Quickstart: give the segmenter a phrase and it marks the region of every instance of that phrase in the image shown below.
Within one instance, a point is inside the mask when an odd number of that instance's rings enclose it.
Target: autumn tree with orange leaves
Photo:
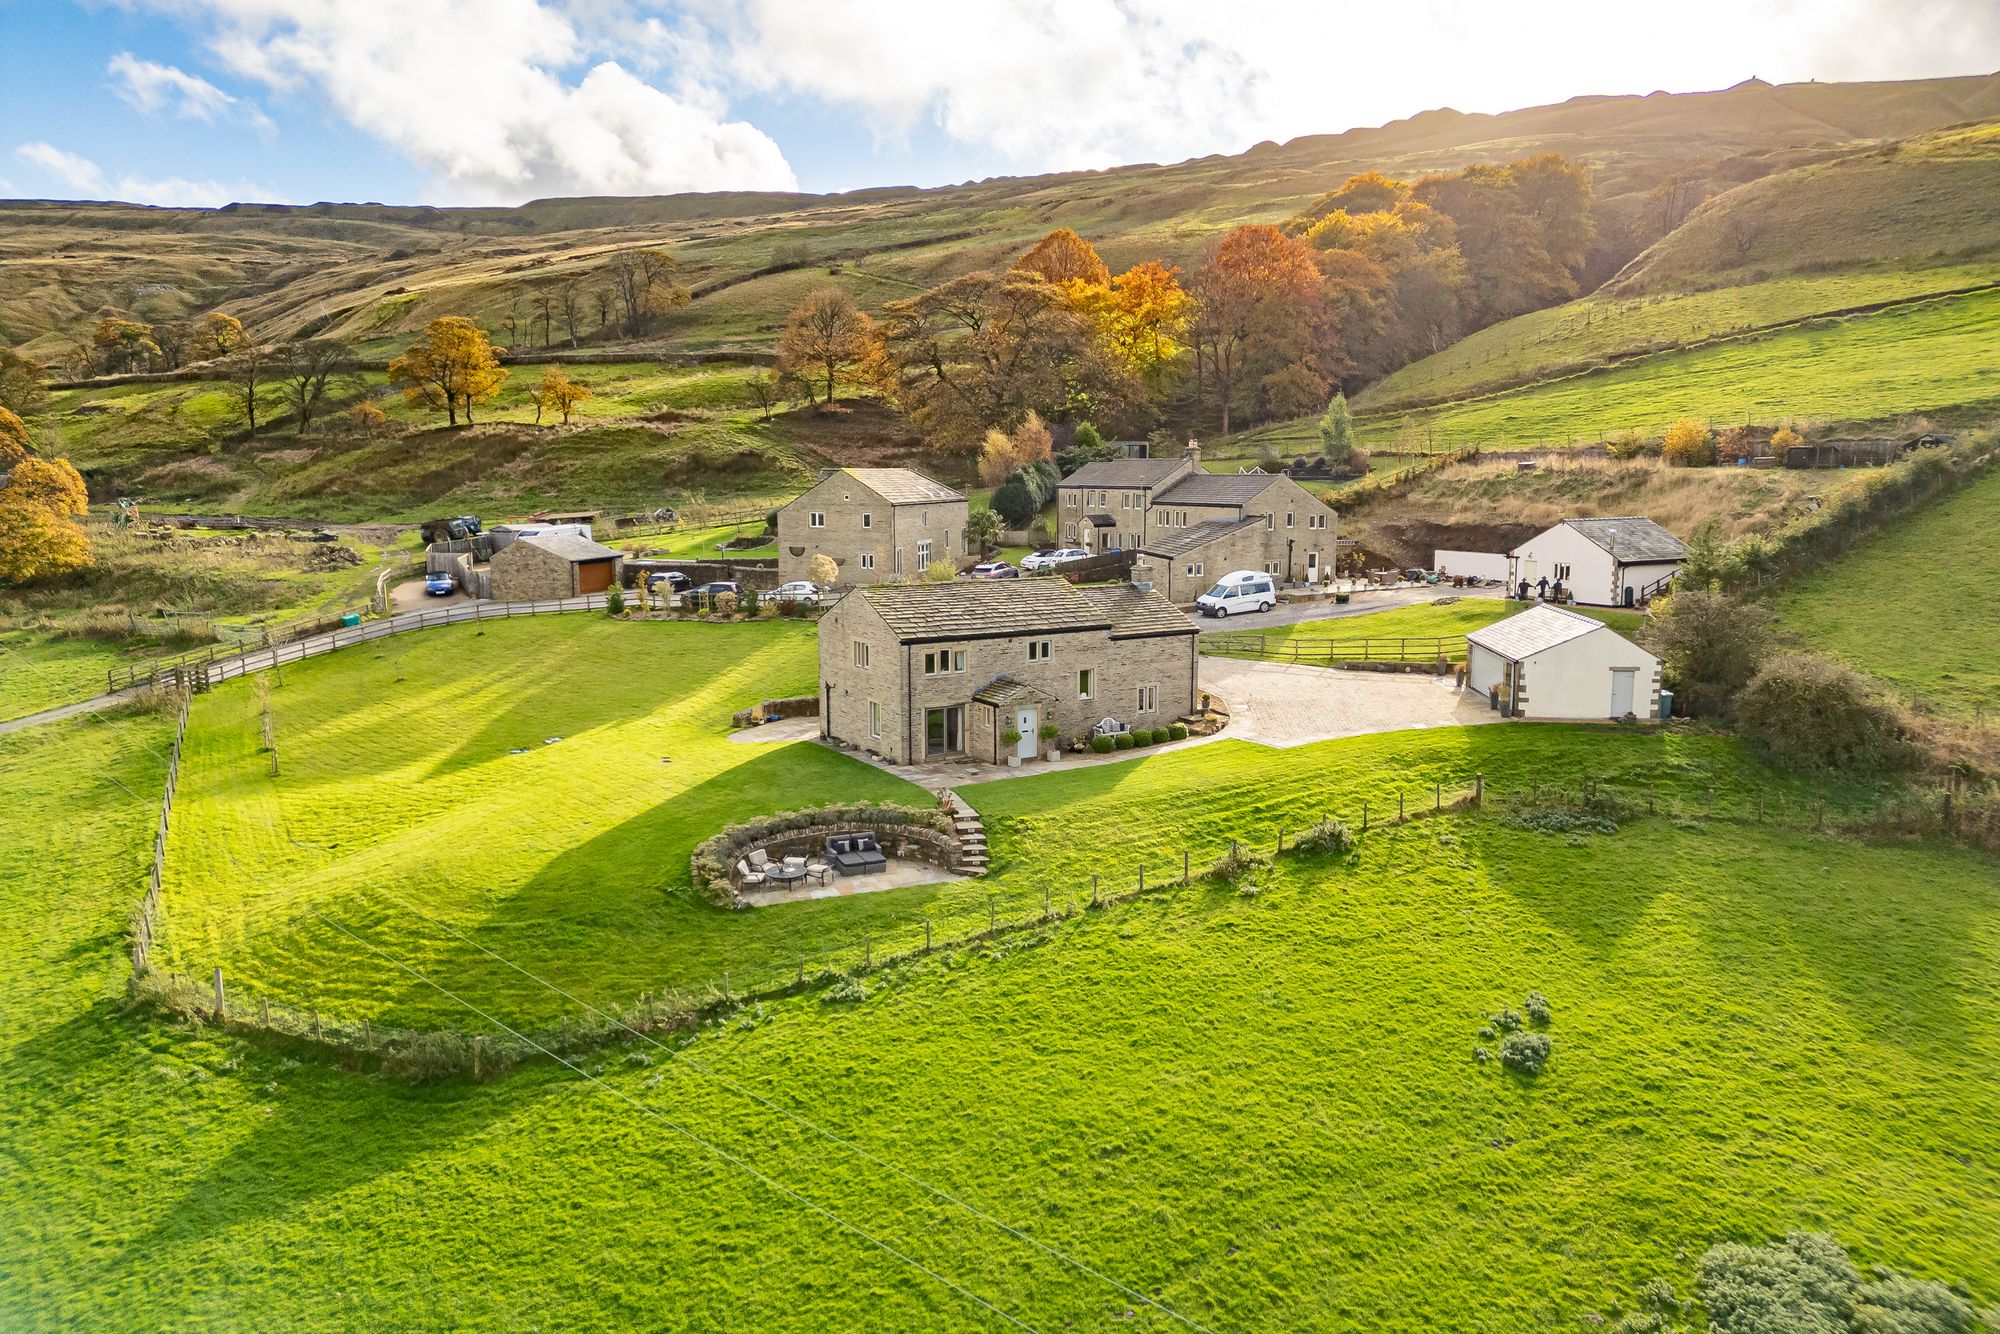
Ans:
[[[23,584],[59,577],[90,564],[91,541],[79,520],[88,512],[87,494],[82,478],[66,460],[24,455],[13,462],[4,486],[0,486],[0,582]]]
[[[1256,411],[1270,397],[1285,405],[1327,397],[1329,363],[1338,353],[1321,345],[1326,313],[1321,277],[1312,248],[1270,226],[1242,226],[1231,232],[1210,254],[1195,275],[1195,294],[1202,307],[1196,334],[1220,412],[1220,430],[1227,435],[1238,408]]]
[[[406,400],[413,406],[424,406],[446,412],[449,424],[456,426],[461,410],[467,423],[473,422],[473,403],[491,400],[507,377],[485,332],[473,320],[451,315],[430,322],[423,337],[387,366],[389,383],[403,387]]]

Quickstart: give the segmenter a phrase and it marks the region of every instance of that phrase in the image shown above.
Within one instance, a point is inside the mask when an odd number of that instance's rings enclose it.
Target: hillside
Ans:
[[[1037,177],[999,179],[933,190],[881,189],[836,196],[741,194],[538,201],[515,209],[435,209],[336,204],[184,210],[41,202],[0,203],[0,341],[51,357],[102,307],[157,320],[225,305],[268,338],[330,331],[380,350],[441,313],[471,313],[493,328],[529,280],[596,271],[610,252],[639,245],[668,247],[682,262],[695,300],[669,320],[662,339],[680,349],[761,346],[804,289],[832,279],[868,306],[1011,256],[1051,227],[1071,226],[1089,237],[1115,269],[1155,256],[1185,263],[1230,225],[1278,220],[1352,173],[1370,168],[1411,175],[1556,149],[1588,160],[1602,200],[1635,199],[1687,163],[1721,164],[1747,178],[1784,166],[1788,150],[1908,136],[2000,113],[2000,75],[1874,84],[1743,85],[1715,93],[1586,98],[1492,116],[1437,110],[1379,127],[1260,146],[1238,156]]]

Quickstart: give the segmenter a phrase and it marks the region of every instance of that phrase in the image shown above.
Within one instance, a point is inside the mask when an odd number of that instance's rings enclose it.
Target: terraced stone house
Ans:
[[[934,560],[957,560],[967,553],[965,535],[968,513],[967,497],[913,470],[900,468],[843,468],[822,470],[817,484],[777,512],[779,577],[782,582],[810,579],[812,556],[824,553],[833,559],[839,571],[838,587],[874,585],[917,576]]]
[[[1053,578],[862,587],[844,598],[819,620],[821,734],[902,764],[956,756],[998,764],[1012,753],[1027,759],[1049,745],[1038,736],[1043,725],[1054,724],[1065,744],[1109,717],[1129,726],[1161,727],[1191,713],[1198,695],[1196,625],[1159,595],[1130,585],[1078,586]]]
[[[1338,535],[1337,515],[1290,476],[1263,473],[1211,474],[1200,468],[1200,446],[1192,442],[1178,459],[1120,459],[1087,464],[1058,486],[1058,541],[1096,553],[1135,548],[1155,564],[1157,586],[1172,603],[1188,604],[1225,573],[1245,569],[1272,573],[1288,584],[1319,583],[1332,578]]]

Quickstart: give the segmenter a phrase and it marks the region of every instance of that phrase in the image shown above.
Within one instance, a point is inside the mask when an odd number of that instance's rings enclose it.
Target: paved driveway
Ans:
[[[1282,602],[1266,613],[1242,613],[1219,619],[1191,613],[1191,617],[1205,633],[1266,630],[1304,622],[1359,617],[1394,608],[1428,603],[1443,598],[1501,598],[1502,589],[1456,589],[1426,586],[1355,592],[1349,604],[1339,604],[1328,598]]]
[[[1355,671],[1204,656],[1201,662],[1201,686],[1229,705],[1232,722],[1220,735],[1282,748],[1340,737],[1425,727],[1472,725],[1500,721],[1483,701],[1453,686],[1453,677]]]

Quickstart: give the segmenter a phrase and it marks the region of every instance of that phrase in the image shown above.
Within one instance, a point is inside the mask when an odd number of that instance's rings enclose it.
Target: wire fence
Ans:
[[[231,994],[221,966],[205,974],[138,970],[135,943],[135,990],[167,1012],[304,1042],[410,1076],[468,1074],[485,1077],[546,1052],[577,1052],[628,1042],[637,1034],[687,1029],[744,1005],[816,991],[829,1005],[863,999],[866,976],[938,954],[993,945],[1140,898],[1203,891],[1249,892],[1282,862],[1342,855],[1378,832],[1476,808],[1503,824],[1550,834],[1611,833],[1634,822],[1731,823],[1815,835],[1940,837],[2000,850],[2000,795],[1950,785],[1873,799],[1840,799],[1754,787],[1719,791],[1686,785],[1661,787],[1582,776],[1563,783],[1532,782],[1503,794],[1476,773],[1469,788],[1406,787],[1292,824],[1273,824],[1254,841],[1241,839],[1120,860],[1113,854],[1086,882],[991,885],[956,908],[924,912],[824,941],[813,948],[741,957],[704,978],[663,983],[626,1003],[583,1002],[539,1029],[517,1024],[526,1041],[503,1033],[379,1026],[278,998]],[[1003,856],[995,873],[1009,872]]]
[[[168,754],[162,802],[150,868],[148,886],[133,916],[131,954],[133,980],[135,985],[147,975],[150,952],[158,927],[165,860],[182,751],[193,693],[185,689],[180,693],[174,734]]]

